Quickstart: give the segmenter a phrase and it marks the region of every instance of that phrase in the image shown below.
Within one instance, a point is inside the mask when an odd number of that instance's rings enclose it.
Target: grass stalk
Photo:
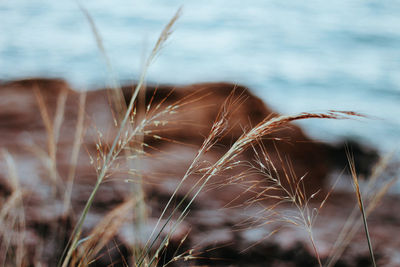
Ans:
[[[106,91],[110,102],[114,107],[116,111],[116,118],[114,118],[117,128],[120,123],[127,109],[122,89],[118,81],[118,78],[114,70],[109,57],[104,46],[101,36],[93,19],[88,10],[83,6],[79,4],[81,10],[89,24],[99,50],[105,61],[111,79],[112,91]],[[136,203],[135,210],[137,214],[133,222],[134,226],[134,230],[137,234],[141,232],[141,226],[145,223],[146,217],[146,207],[144,201],[144,195],[142,179],[140,171],[140,160],[138,157],[134,163],[129,156],[129,151],[125,149],[125,154],[128,167],[133,166],[137,171],[137,177],[138,182],[132,183],[131,188],[132,198],[134,198]],[[138,114],[144,114],[145,96],[145,92],[139,88],[139,92],[138,108],[143,110],[139,110]],[[139,148],[136,148],[137,153],[141,154],[143,151],[143,134],[138,133],[138,136],[135,136],[135,142]],[[137,250],[141,249],[135,246],[133,250],[135,254],[138,254]],[[137,117],[135,122],[141,121],[141,118]],[[135,239],[133,243],[137,243],[140,241]],[[113,113],[114,117],[115,113]]]
[[[8,252],[12,249],[11,245],[12,241],[16,241],[16,246],[14,254],[15,256],[15,262],[16,266],[24,266],[25,262],[26,250],[24,245],[25,241],[25,231],[26,227],[25,216],[25,212],[23,202],[23,197],[24,193],[21,186],[15,162],[13,158],[7,150],[2,149],[3,159],[4,157],[8,170],[8,174],[11,184],[12,192],[5,203],[2,206],[0,210],[0,256],[1,266],[5,266],[7,258],[12,254]]]
[[[345,150],[348,158],[351,174],[353,179],[353,183],[355,187],[355,192],[356,194],[359,207],[362,217],[365,232],[367,240],[370,255],[373,266],[376,267],[376,263],[371,242],[366,216],[366,214],[362,197],[360,190],[358,179],[355,167],[354,159],[352,155],[351,156],[349,150]]]
[[[45,101],[39,87],[35,86],[33,90],[37,101],[41,117],[45,127],[47,133],[48,161],[50,164],[49,169],[50,173],[50,177],[55,187],[56,187],[58,178],[57,172],[56,159],[56,142],[54,129],[53,124],[51,120],[46,106]]]
[[[216,175],[227,168],[229,164],[234,163],[234,159],[253,143],[260,139],[262,137],[274,131],[275,129],[285,125],[293,121],[312,118],[337,119],[346,119],[350,116],[363,116],[357,113],[345,111],[330,111],[325,113],[301,113],[296,115],[282,116],[271,118],[267,118],[247,132],[241,135],[224,155],[215,162],[212,166],[208,168],[206,172],[193,186],[185,195],[179,203],[173,210],[169,216],[167,222],[164,223],[161,229],[164,229],[172,216],[176,213],[184,201],[194,192],[190,199],[177,219],[178,222],[186,215],[191,205],[209,181]],[[159,247],[156,254],[150,261],[153,262],[160,249],[165,246],[167,240],[164,238]],[[150,252],[157,238],[159,237],[160,233],[158,233],[146,251],[146,255]],[[177,188],[169,200],[159,220],[164,213],[166,209],[171,202],[177,190]],[[139,267],[144,261],[144,256],[142,256],[138,263]],[[199,151],[196,157],[202,155]],[[185,175],[182,180],[187,178]],[[181,183],[176,187],[180,187]],[[301,207],[298,209],[302,210]]]
[[[120,123],[120,121],[127,108],[126,104],[124,100],[123,93],[120,85],[118,81],[118,78],[111,63],[111,61],[107,53],[105,48],[99,31],[92,17],[89,12],[84,6],[77,2],[80,9],[82,13],[83,13],[89,24],[94,37],[95,37],[96,45],[104,59],[111,81],[111,88],[113,88],[113,95],[108,97],[112,99],[111,103],[113,103],[116,110],[118,118],[117,122]]]
[[[78,243],[82,231],[82,227],[90,208],[91,208],[94,198],[101,184],[107,173],[110,164],[115,157],[114,153],[122,135],[126,128],[127,123],[134,106],[135,100],[143,84],[149,67],[156,56],[171,33],[172,27],[180,15],[182,9],[179,9],[170,21],[165,27],[157,41],[150,55],[147,60],[139,81],[130,100],[127,110],[119,126],[119,128],[111,147],[105,159],[95,185],[88,199],[80,217],[73,232],[72,238],[64,258],[61,265],[63,267],[67,266]]]
[[[71,154],[70,167],[67,180],[67,186],[65,190],[64,199],[64,214],[67,214],[69,210],[71,201],[72,190],[74,182],[76,170],[76,166],[78,161],[80,147],[82,142],[84,127],[85,104],[86,102],[86,93],[81,93],[80,95],[79,102],[78,115],[75,133],[74,141]]]
[[[393,155],[394,154],[390,154],[380,160],[373,169],[373,173],[371,175],[368,179],[368,182],[364,191],[363,194],[367,196],[367,202],[364,201],[366,208],[366,215],[368,219],[369,214],[374,211],[377,206],[388,191],[395,183],[398,179],[398,177],[394,177],[390,180],[375,190],[374,190],[379,181],[378,180],[384,171],[387,167]],[[331,267],[335,265],[338,260],[358,231],[361,226],[361,221],[356,220],[357,216],[357,210],[359,210],[358,204],[356,204],[341,230],[341,231],[332,249],[328,260],[325,265],[327,267]]]
[[[130,215],[129,211],[136,205],[134,199],[129,199],[116,207],[105,215],[102,219],[93,229],[89,235],[89,237],[79,248],[78,258],[77,261],[80,261],[79,266],[88,266],[94,259],[98,254],[107,244],[115,235],[119,230],[122,225]]]

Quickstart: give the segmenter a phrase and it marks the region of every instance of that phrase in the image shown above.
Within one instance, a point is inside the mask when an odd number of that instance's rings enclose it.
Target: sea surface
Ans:
[[[78,1],[90,13],[97,27],[113,70],[108,68],[103,54],[99,52],[90,25],[80,9],[77,1],[31,0],[0,0],[0,79],[5,80],[30,76],[63,77],[76,88],[90,89],[111,84],[112,77],[116,77],[121,83],[138,79],[145,57],[149,54],[162,28],[182,5],[182,15],[174,27],[174,31],[150,68],[147,78],[148,82],[181,84],[208,81],[228,81],[247,85],[270,106],[281,113],[290,114],[305,111],[352,110],[368,115],[368,119],[341,121],[312,120],[300,123],[309,135],[322,141],[337,141],[348,137],[379,149],[384,155],[400,149],[400,1],[337,0],[333,1],[231,0],[172,0],[164,1],[158,0],[112,1],[100,0]]]

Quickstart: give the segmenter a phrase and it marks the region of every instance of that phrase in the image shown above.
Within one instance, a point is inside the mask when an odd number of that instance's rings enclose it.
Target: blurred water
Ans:
[[[400,147],[400,2],[392,0],[380,1],[353,0],[321,1],[274,1],[255,0],[246,2],[237,0],[182,1],[174,0],[121,1],[91,0],[82,2],[92,15],[98,27],[114,69],[121,81],[137,79],[143,55],[148,52],[163,27],[180,5],[184,3],[183,15],[177,24],[170,40],[150,69],[148,80],[153,82],[186,83],[205,81],[231,81],[248,85],[271,106],[282,113],[292,113],[304,111],[323,111],[329,109],[342,109],[358,111],[370,115],[375,119],[356,121],[327,121],[313,120],[301,123],[310,135],[321,140],[336,140],[346,136],[377,147],[386,153]],[[0,79],[10,79],[28,76],[64,77],[75,86],[87,88],[109,84],[110,76],[103,59],[99,53],[87,22],[74,1],[30,0],[2,0],[0,4]]]

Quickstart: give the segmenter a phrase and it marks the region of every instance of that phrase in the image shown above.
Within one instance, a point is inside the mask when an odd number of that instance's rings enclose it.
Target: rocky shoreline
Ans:
[[[75,172],[75,181],[71,197],[72,211],[65,213],[63,196],[70,171],[81,95],[62,80],[37,78],[0,83],[0,143],[3,153],[0,163],[0,180],[1,206],[5,207],[17,189],[10,176],[14,165],[23,202],[25,226],[21,232],[4,222],[2,232],[11,231],[9,247],[18,246],[18,238],[23,231],[27,265],[55,266],[70,234],[96,180],[96,162],[101,162],[100,151],[106,151],[117,131],[114,118],[116,111],[110,103],[110,91],[104,88],[86,93],[84,133]],[[164,206],[195,157],[216,118],[225,107],[231,111],[226,123],[229,129],[204,156],[202,163],[206,167],[220,158],[243,133],[263,120],[277,115],[245,87],[226,83],[205,83],[185,86],[147,86],[144,94],[139,96],[136,110],[139,118],[146,118],[146,114],[174,106],[180,107],[161,116],[145,129],[149,134],[140,137],[144,143],[142,155],[135,163],[137,173],[133,175],[131,166],[118,165],[100,188],[84,226],[84,234],[88,234],[107,213],[127,201],[131,195],[128,179],[134,179],[140,172],[145,194],[147,215],[146,232],[151,231]],[[249,172],[248,163],[218,175],[201,193],[192,205],[189,214],[173,235],[160,263],[174,258],[177,254],[194,250],[186,262],[182,259],[170,264],[176,266],[208,265],[213,266],[317,266],[317,262],[305,230],[301,227],[280,227],[282,223],[260,223],[260,216],[268,216],[265,209],[272,204],[269,200],[253,201],[265,186],[258,172]],[[329,190],[326,179],[334,169],[343,169],[346,165],[345,146],[326,144],[309,139],[298,126],[288,124],[260,140],[278,174],[283,177],[290,171],[295,176],[304,177],[304,192],[309,196],[321,189],[323,191],[310,200],[310,207],[317,207]],[[387,196],[370,216],[370,229],[379,265],[394,266],[400,264],[400,240],[393,238],[400,230],[400,215],[392,211],[399,200],[398,196]],[[355,195],[334,191],[324,206],[313,228],[318,251],[323,261],[327,259],[339,233],[356,204]],[[96,260],[95,266],[124,266],[124,256],[129,263],[128,248],[133,245],[129,227],[127,222],[116,230],[107,253]],[[365,266],[370,260],[364,234],[360,229],[335,266]],[[352,148],[358,172],[364,176],[369,176],[378,156],[374,151],[353,143]],[[56,164],[52,163],[48,125],[59,129],[53,136],[57,149],[53,151]],[[177,194],[183,197],[200,174],[195,172]],[[240,154],[239,162],[252,162],[255,157],[253,148]],[[281,214],[292,214],[296,212],[292,204],[279,207]],[[125,101],[129,102],[133,85],[122,87]],[[257,190],[246,190],[250,180]],[[246,178],[233,181],[232,177],[239,177],[244,172]],[[276,228],[283,229],[269,237]]]

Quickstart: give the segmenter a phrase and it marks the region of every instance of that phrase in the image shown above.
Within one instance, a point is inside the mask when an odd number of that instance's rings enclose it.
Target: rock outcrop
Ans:
[[[3,149],[2,158],[10,159],[0,161],[0,180],[1,204],[5,205],[17,187],[10,176],[15,175],[23,192],[26,223],[26,236],[30,237],[27,248],[30,260],[41,258],[43,264],[52,266],[60,256],[79,213],[89,196],[97,178],[98,168],[104,159],[103,153],[107,153],[118,130],[116,123],[117,112],[112,103],[113,91],[104,89],[86,92],[84,133],[78,158],[75,162],[72,157],[82,93],[71,89],[65,81],[56,79],[27,79],[0,83],[0,145]],[[98,192],[83,231],[87,234],[104,214],[129,198],[131,186],[126,182],[137,179],[137,172],[143,178],[150,223],[159,216],[163,207],[190,165],[218,115],[227,111],[227,131],[219,138],[217,143],[205,154],[197,170],[178,194],[178,198],[183,198],[186,191],[202,174],[201,170],[218,160],[243,133],[267,118],[277,115],[245,87],[226,83],[204,83],[185,86],[147,86],[135,108],[136,119],[132,123],[137,126],[141,121],[159,113],[145,128],[142,136],[135,137],[125,149],[141,155],[134,158],[130,165],[116,159],[116,164],[110,167],[110,174]],[[255,200],[265,185],[259,172],[248,167],[256,158],[252,147],[240,155],[241,165],[216,176],[194,202],[192,206],[194,217],[188,217],[186,225],[171,247],[188,248],[199,245],[203,248],[236,243],[221,250],[207,250],[206,257],[213,258],[233,256],[238,265],[255,264],[251,259],[267,264],[274,262],[272,253],[264,256],[258,249],[245,249],[253,243],[261,242],[264,249],[276,251],[282,263],[289,258],[293,261],[316,262],[308,246],[297,249],[294,244],[308,239],[294,235],[288,250],[280,246],[281,235],[271,243],[262,243],[263,236],[254,237],[249,228],[240,234],[229,228],[246,220],[246,213],[252,213],[247,217],[254,218],[260,211],[256,209],[242,210],[251,200]],[[276,173],[283,177],[287,175],[299,178],[304,176],[304,189],[309,195],[323,188],[330,171],[345,158],[340,149],[309,139],[298,126],[289,124],[274,130],[271,134],[260,139],[258,144],[263,146],[276,169]],[[75,167],[75,182],[71,196],[72,210],[65,211],[64,193],[69,184],[67,180],[71,173],[71,161]],[[367,173],[370,165],[377,157],[374,152],[360,150],[364,163],[361,169]],[[129,241],[122,228],[114,239],[127,251]],[[183,247],[179,246],[185,227],[192,228],[192,234]],[[124,86],[122,92],[127,104],[132,94],[133,86]],[[227,205],[231,207],[227,212],[220,209]],[[98,263],[107,265],[107,259]],[[17,171],[13,175],[13,165]],[[239,177],[235,181],[230,177]],[[243,249],[248,252],[240,254]],[[42,246],[41,251],[35,248]],[[344,220],[342,215],[338,221]]]

